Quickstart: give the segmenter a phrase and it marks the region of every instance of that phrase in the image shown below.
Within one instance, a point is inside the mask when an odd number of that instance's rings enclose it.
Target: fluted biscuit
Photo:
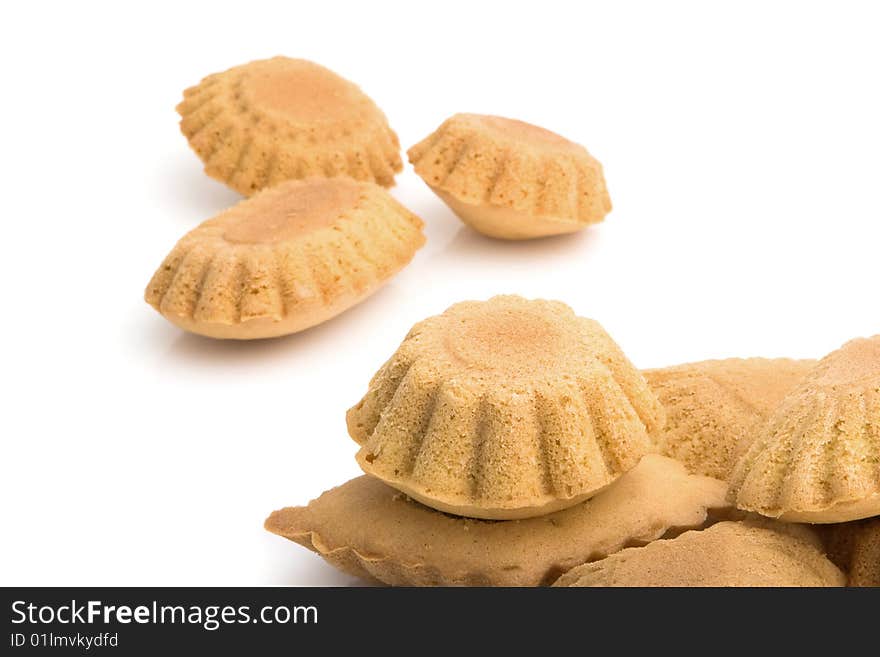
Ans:
[[[804,360],[752,358],[744,359],[733,358],[724,360],[711,360],[643,371],[644,376],[666,410],[666,426],[657,439],[661,452],[679,460],[692,472],[726,480],[735,462],[751,445],[761,425],[788,391],[815,365],[816,361]]]
[[[571,567],[592,559],[599,559],[630,545],[639,545],[682,530],[705,526],[712,516],[723,516],[727,511],[724,482],[688,474],[681,463],[650,453],[642,462],[593,499],[555,513],[523,520],[487,521],[448,515],[422,505],[372,477],[363,476],[328,491],[305,507],[290,507],[272,513],[265,523],[266,529],[306,547],[346,573],[394,585],[411,586],[535,586],[549,584]]]
[[[574,232],[601,221],[612,208],[600,163],[583,147],[547,130],[521,121],[494,116],[470,114],[457,114],[444,122],[436,131],[408,150],[408,156],[417,173],[463,221],[484,234],[505,239],[523,239]]]
[[[362,469],[429,506],[445,512],[473,517],[503,519],[535,516],[578,503],[614,481],[654,447],[648,435],[663,426],[663,410],[643,378],[597,322],[575,316],[569,307],[559,302],[499,296],[484,302],[463,302],[415,325],[397,351],[374,377],[364,398],[347,413],[349,434],[362,446],[356,457]]]
[[[288,179],[300,179],[312,176],[346,176],[387,186],[394,185],[394,174],[402,169],[398,139],[381,111],[357,86],[325,68],[306,60],[275,57],[248,63],[207,77],[197,85],[186,90],[177,110],[181,117],[180,127],[193,149],[204,162],[206,173],[245,195],[249,195]]]
[[[758,439],[736,465],[730,479],[730,493],[738,508],[794,522],[828,523],[843,522],[880,515],[880,335],[872,338],[854,340],[822,359],[803,381],[788,394],[765,426]]]
[[[303,330],[335,316],[364,299],[408,263],[424,242],[421,220],[395,201],[382,187],[346,178],[314,178],[301,181],[289,181],[264,191],[205,222],[183,237],[161,264],[146,289],[145,300],[171,322],[188,331],[216,338],[253,339],[279,336]]]

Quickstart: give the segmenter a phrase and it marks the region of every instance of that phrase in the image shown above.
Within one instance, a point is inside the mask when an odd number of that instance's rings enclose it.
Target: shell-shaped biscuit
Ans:
[[[499,296],[484,302],[462,302],[415,325],[399,348],[374,377],[364,398],[346,414],[349,433],[361,446],[356,458],[362,469],[429,506],[452,514],[495,519],[524,518],[571,506],[607,486],[654,448],[649,434],[663,427],[664,411],[642,376],[597,322],[577,317],[569,307],[559,302]]]
[[[346,178],[314,178],[300,181],[288,181],[245,200],[193,229],[178,242],[153,276],[145,292],[145,300],[171,322],[188,331],[216,338],[251,339],[273,337],[292,333],[311,327],[340,313],[364,299],[409,262],[424,242],[421,220],[398,203],[382,187]]]
[[[803,526],[781,524],[766,521],[721,522],[701,531],[689,531],[673,539],[656,541],[645,546],[625,549],[602,560],[576,567],[558,579],[554,586],[587,587],[836,587],[844,586],[845,576],[822,554],[820,541],[813,531]]]
[[[601,164],[581,146],[545,129],[517,120],[487,115],[457,114],[445,121],[435,132],[408,150],[408,156],[417,173],[463,221],[484,234],[502,239],[525,239],[574,232],[603,220],[611,207]]]
[[[824,358],[785,398],[762,430],[760,436],[736,465],[730,479],[730,493],[738,508],[793,522],[829,523],[842,522],[880,515],[880,335],[872,338],[854,340]]]
[[[380,109],[357,86],[325,68],[306,60],[276,57],[244,64],[206,77],[197,85],[187,89],[177,109],[181,117],[180,127],[193,149],[203,161],[206,173],[246,196],[289,179],[300,179],[312,176],[346,176],[387,186],[394,185],[394,174],[402,169],[399,141]]]
[[[826,526],[826,545],[830,559],[846,573],[848,578],[847,585],[853,587],[880,587],[880,517]]]
[[[392,585],[411,586],[534,586],[551,584],[561,573],[585,561],[600,559],[630,545],[641,545],[664,536],[703,526],[713,517],[727,513],[724,482],[688,474],[679,462],[651,453],[635,467],[596,497],[564,510],[526,520],[486,521],[447,515],[424,506],[371,477],[361,476],[325,493],[305,507],[290,507],[272,513],[265,523],[266,529],[312,550],[343,572]]]
[[[667,422],[657,441],[661,452],[682,462],[691,472],[726,480],[734,464],[752,443],[760,426],[783,398],[815,365],[816,361],[804,360],[751,358],[745,359],[734,358],[722,360],[711,360],[643,371],[645,378],[665,408]]]

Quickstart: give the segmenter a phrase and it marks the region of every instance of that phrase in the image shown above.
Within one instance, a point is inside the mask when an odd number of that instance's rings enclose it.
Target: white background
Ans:
[[[853,336],[880,333],[877,281],[880,237],[880,24],[869,3],[606,3],[603,7],[544,1],[533,3],[174,3],[142,6],[18,3],[2,20],[3,213],[2,419],[0,584],[130,585],[351,584],[304,549],[265,532],[261,522],[272,509],[302,503],[358,474],[343,416],[413,323],[460,300],[506,292],[565,300],[581,314],[598,319],[642,368],[724,356],[820,356]],[[174,107],[183,89],[209,73],[277,53],[313,59],[361,85],[385,111],[406,149],[456,111],[495,113],[538,123],[585,145],[604,165],[615,209],[605,223],[573,237],[523,243],[493,242],[464,228],[407,166],[392,193],[426,220],[428,243],[404,271],[369,301],[322,326],[290,338],[241,344],[217,342],[181,333],[142,301],[143,290],[157,264],[183,233],[239,199],[235,193],[207,177],[179,131]]]

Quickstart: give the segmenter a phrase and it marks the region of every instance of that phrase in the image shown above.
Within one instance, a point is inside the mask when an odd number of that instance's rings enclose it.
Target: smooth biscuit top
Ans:
[[[294,240],[314,231],[331,226],[356,206],[364,193],[364,187],[352,180],[314,178],[298,184],[284,186],[277,194],[255,196],[251,203],[230,210],[223,216],[226,227],[223,236],[228,242],[240,244],[270,244]]]

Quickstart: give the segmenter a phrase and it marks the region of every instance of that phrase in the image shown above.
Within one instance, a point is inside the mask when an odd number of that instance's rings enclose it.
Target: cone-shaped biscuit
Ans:
[[[828,523],[842,522],[880,515],[880,335],[872,338],[854,340],[822,359],[806,378],[787,395],[765,426],[758,439],[736,465],[730,479],[732,498],[739,508],[794,522]]]
[[[290,181],[263,192],[206,221],[183,237],[156,271],[145,292],[145,300],[170,321],[188,331],[216,338],[250,339],[272,337],[297,332],[331,318],[364,299],[409,262],[424,240],[421,220],[399,204],[382,187],[345,178],[314,178],[301,181]]]
[[[643,371],[646,379],[666,410],[666,426],[658,440],[661,452],[679,460],[692,472],[726,480],[734,464],[753,442],[758,428],[790,389],[817,363],[811,360],[771,359],[756,358],[734,359],[712,360]]]
[[[561,573],[578,564],[610,554],[630,545],[646,543],[661,537],[704,525],[710,512],[723,515],[727,511],[723,481],[687,474],[682,465],[671,459],[652,454],[599,495],[573,507],[544,516],[522,520],[486,521],[447,515],[424,506],[371,477],[362,476],[325,493],[305,507],[289,507],[270,514],[265,529],[303,545],[346,573],[394,585],[417,586],[534,586],[550,584]]]
[[[486,235],[507,239],[525,239],[573,232],[603,220],[611,207],[601,165],[581,146],[545,129],[516,120],[493,116],[470,114],[457,114],[444,122],[433,134],[409,149],[408,156],[417,173],[464,222]]]
[[[880,587],[880,517],[858,521],[827,526],[826,543],[830,559],[842,569],[848,576],[847,586],[858,587]]]
[[[177,110],[181,117],[181,130],[204,163],[206,173],[245,195],[290,179],[300,179],[312,176],[346,176],[387,186],[393,185],[395,173],[402,169],[398,139],[381,111],[357,86],[325,68],[305,60],[276,57],[246,64],[206,77],[197,85],[186,90]]]
[[[347,415],[349,434],[362,446],[356,457],[363,470],[431,507],[453,514],[484,518],[505,519],[535,516],[573,505],[600,490],[635,465],[653,446],[649,434],[663,427],[663,410],[642,376],[597,322],[575,316],[569,306],[556,302],[501,295],[485,302],[462,302],[416,325],[389,361],[375,375],[364,398]]]
[[[756,522],[721,522],[701,531],[690,531],[670,540],[659,540],[642,547],[628,548],[599,561],[577,567],[560,577],[553,586],[674,587],[754,587],[765,586],[788,587],[828,587],[843,586],[845,577],[822,553],[820,541],[813,531],[806,527],[760,521]]]

